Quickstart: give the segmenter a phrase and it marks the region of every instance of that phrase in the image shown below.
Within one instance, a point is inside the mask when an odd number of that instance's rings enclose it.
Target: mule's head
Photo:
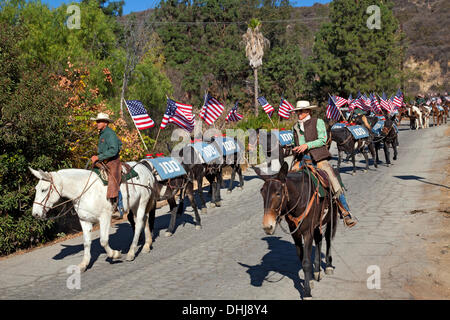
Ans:
[[[42,219],[46,218],[46,214],[61,197],[60,193],[55,184],[55,179],[51,173],[40,170],[36,170],[29,168],[32,173],[35,177],[39,179],[37,186],[35,187],[36,193],[32,209],[32,213],[33,217]]]
[[[263,229],[269,236],[274,234],[279,216],[283,207],[286,203],[287,192],[286,187],[286,178],[288,171],[288,166],[286,162],[284,162],[278,174],[269,176],[270,175],[262,175],[259,168],[253,167],[258,176],[264,180],[265,182],[260,191],[263,198],[264,208]]]

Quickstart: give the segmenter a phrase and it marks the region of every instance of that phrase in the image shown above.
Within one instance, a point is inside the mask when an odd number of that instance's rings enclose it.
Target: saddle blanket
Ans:
[[[373,125],[372,131],[376,136],[380,136],[381,135],[381,131],[384,126],[384,121],[379,120],[374,126]],[[398,135],[398,128],[396,124],[394,123],[393,125],[394,129]]]
[[[191,145],[193,146],[193,147],[204,163],[209,163],[221,157],[221,155],[214,145],[215,144],[209,144],[205,142],[197,142]]]
[[[124,182],[136,177],[138,177],[138,176],[137,172],[133,169],[127,173],[123,173],[127,171],[122,164],[122,175],[121,182]],[[93,169],[93,170],[98,176],[102,182],[105,186],[108,185],[108,176],[106,171],[102,169],[96,168]]]
[[[279,141],[281,146],[288,146],[293,144],[294,143],[293,138],[293,133],[291,130],[287,130],[283,131],[273,130],[275,131],[272,131],[277,137]]]
[[[239,152],[240,150],[238,145],[234,139],[229,137],[216,137],[214,141],[218,148],[218,149],[222,151],[223,156],[228,156]]]
[[[352,133],[352,134],[355,139],[360,139],[369,137],[369,131],[365,127],[358,125],[354,126],[350,126],[346,128]]]
[[[159,182],[166,180],[171,179],[182,176],[187,174],[184,168],[178,160],[174,158],[170,157],[158,157],[160,158],[148,159],[142,159],[147,162],[153,169],[153,173]]]
[[[439,111],[444,111],[444,108],[443,107],[438,105],[437,107]]]

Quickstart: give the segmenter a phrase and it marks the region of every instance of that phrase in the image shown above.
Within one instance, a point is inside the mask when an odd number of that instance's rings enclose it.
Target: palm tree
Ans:
[[[264,49],[270,45],[270,41],[263,36],[260,30],[261,23],[258,19],[252,18],[248,26],[247,32],[243,36],[243,41],[245,45],[246,58],[247,57],[250,65],[254,72],[254,91],[255,113],[257,117],[259,111],[257,97],[258,99],[258,75],[257,70],[262,64],[262,60],[264,53]]]

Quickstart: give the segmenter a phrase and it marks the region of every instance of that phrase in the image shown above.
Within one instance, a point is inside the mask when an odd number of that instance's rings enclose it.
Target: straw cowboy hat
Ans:
[[[108,114],[104,113],[99,113],[96,118],[90,118],[90,120],[95,121],[103,121],[112,122],[112,121],[109,116]]]
[[[309,101],[301,100],[302,101],[297,101],[296,106],[297,107],[289,111],[292,112],[293,112],[301,110],[304,110],[316,108],[318,107],[314,105],[315,106],[310,105],[310,103]]]

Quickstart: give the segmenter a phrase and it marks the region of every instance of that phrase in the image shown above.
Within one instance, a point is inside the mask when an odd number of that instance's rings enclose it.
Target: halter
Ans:
[[[40,179],[42,180],[50,183],[50,185],[49,190],[47,194],[44,198],[43,202],[38,202],[34,201],[33,204],[37,204],[43,206],[44,210],[44,214],[45,214],[50,210],[58,206],[52,207],[47,207],[46,205],[52,191],[54,189],[60,197],[60,198],[62,197],[60,192],[57,189],[54,183],[53,178],[50,173],[50,180],[44,179]]]

